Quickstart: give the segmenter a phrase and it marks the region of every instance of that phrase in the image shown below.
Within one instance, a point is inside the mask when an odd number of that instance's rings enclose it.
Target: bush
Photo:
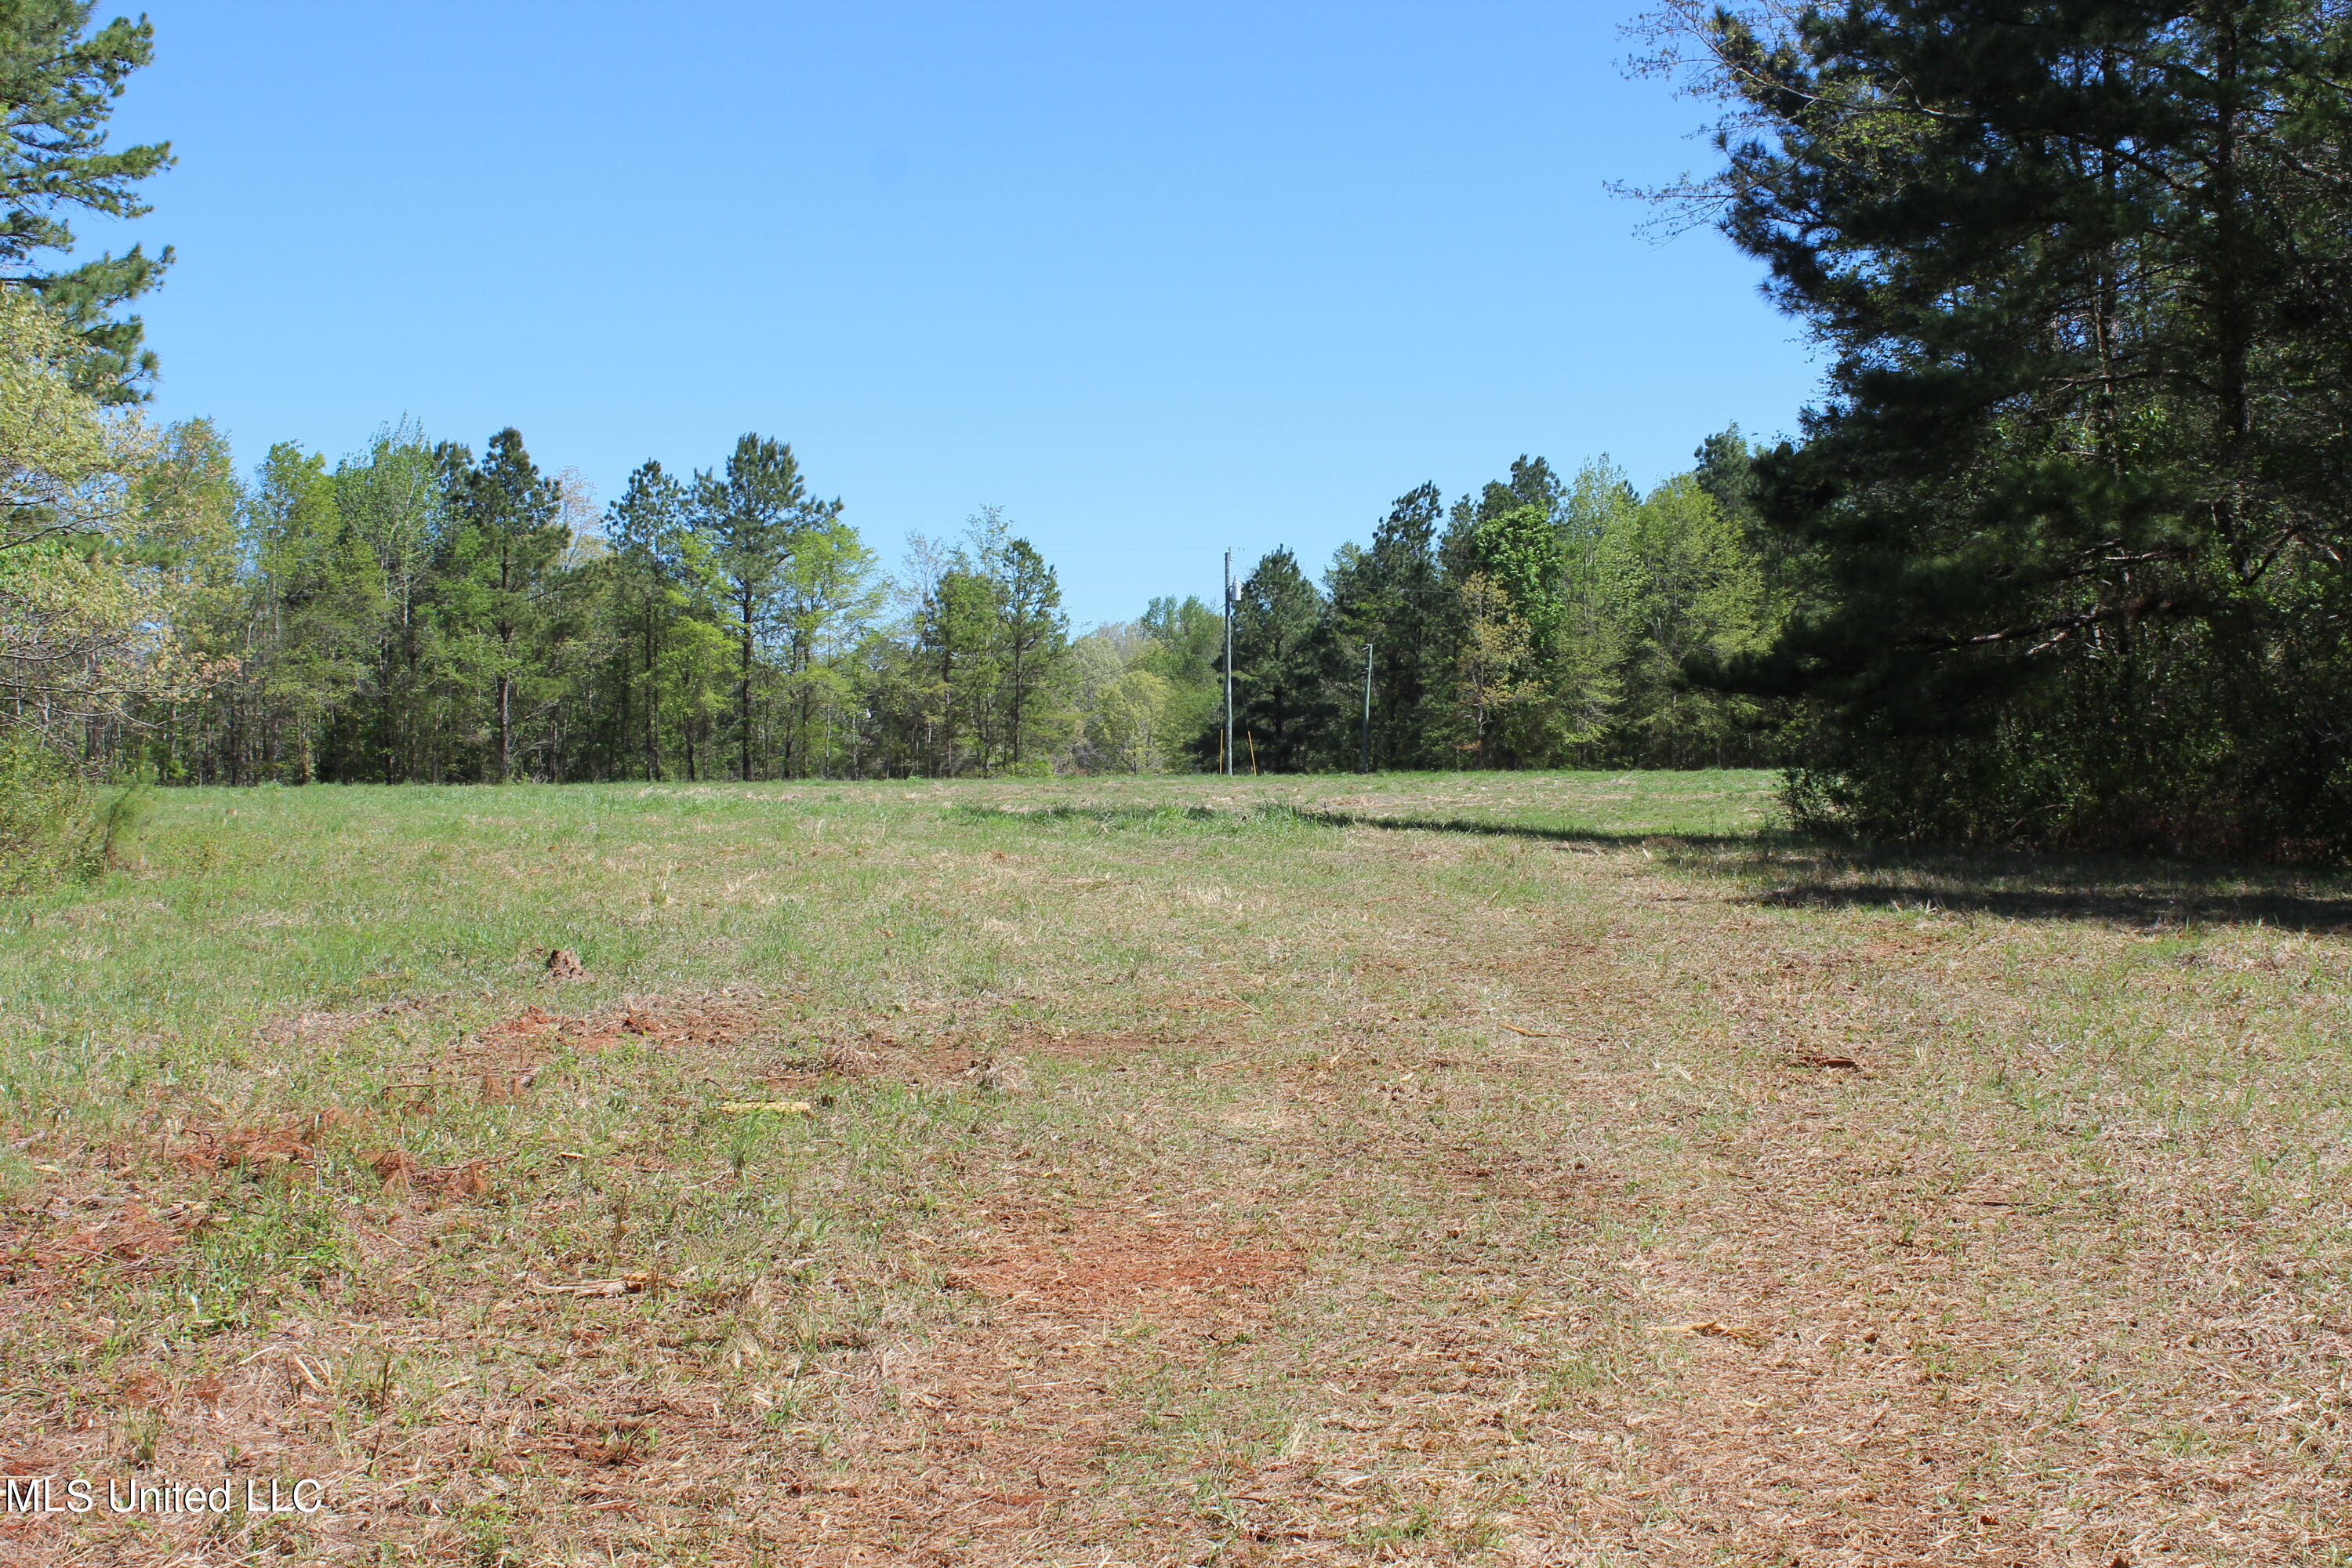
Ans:
[[[0,728],[0,893],[20,893],[92,876],[106,864],[110,835],[108,816],[100,813],[89,790],[52,750],[24,730]]]

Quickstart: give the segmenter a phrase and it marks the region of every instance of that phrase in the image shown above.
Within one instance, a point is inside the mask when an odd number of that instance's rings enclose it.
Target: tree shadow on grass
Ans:
[[[1276,802],[1235,812],[1198,805],[1181,806],[1170,805],[1114,806],[1063,805],[1032,808],[1011,808],[991,805],[968,804],[950,807],[944,815],[944,820],[965,825],[998,825],[1040,828],[1076,828],[1098,833],[1202,831],[1226,833],[1274,830],[1317,825],[1312,815]]]
[[[1773,908],[1871,908],[1984,914],[2015,920],[2087,921],[2157,934],[2215,925],[2262,926],[2312,935],[2352,933],[2352,885],[2341,872],[2264,866],[2003,853],[1885,853],[1838,848],[1745,858],[1742,879],[1762,884],[1745,901]]]
[[[1715,873],[1750,886],[1739,901],[1768,908],[1885,909],[1916,912],[1982,913],[2006,919],[2089,921],[2158,934],[2200,925],[2250,925],[2312,934],[2352,932],[2352,873],[2336,869],[2134,858],[1865,847],[1827,843],[1781,830],[1738,834],[1659,834],[1443,818],[1313,811],[1299,815],[1328,826],[1484,835],[1613,849],[1648,848],[1679,868]]]
[[[1271,802],[1238,810],[1205,806],[1059,805],[1030,808],[963,804],[948,809],[944,819],[961,824],[1090,828],[1098,831],[1212,830],[1224,832],[1307,827],[1342,828],[1366,826],[1397,830],[1474,834],[1607,847],[1728,847],[1754,843],[1754,837],[1675,835],[1574,828],[1470,819],[1366,815]]]
[[[1303,808],[1296,813],[1301,818],[1323,826],[1338,827],[1374,827],[1395,830],[1478,835],[1610,848],[1688,849],[1726,851],[1751,847],[1779,836],[1761,834],[1702,834],[1571,827],[1461,818],[1374,815]]]

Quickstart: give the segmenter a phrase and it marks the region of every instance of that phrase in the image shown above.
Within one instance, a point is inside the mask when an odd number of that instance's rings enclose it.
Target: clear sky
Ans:
[[[163,365],[157,413],[216,417],[247,464],[281,438],[339,456],[402,415],[476,446],[511,423],[545,468],[577,467],[608,500],[648,456],[678,471],[717,463],[744,430],[781,437],[889,562],[908,532],[953,533],[982,503],[998,503],[1061,571],[1067,605],[1081,623],[1130,617],[1156,592],[1216,594],[1220,552],[1292,545],[1312,570],[1423,480],[1460,493],[1535,452],[1567,468],[1605,452],[1643,484],[1679,469],[1703,436],[1735,419],[1754,436],[1790,430],[1817,376],[1808,347],[1757,295],[1758,269],[1709,232],[1659,245],[1637,234],[1646,210],[1603,189],[1706,165],[1699,106],[1620,73],[1636,0],[1020,4],[993,0],[669,5],[149,0],[158,54],[117,109],[118,137],[172,139],[180,158],[131,233],[180,249],[166,287],[142,305]]]

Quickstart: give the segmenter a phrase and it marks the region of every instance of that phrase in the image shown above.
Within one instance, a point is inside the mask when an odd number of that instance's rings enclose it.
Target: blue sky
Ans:
[[[1706,162],[1698,106],[1619,72],[1637,4],[1012,3],[360,5],[148,0],[159,56],[118,108],[118,136],[172,139],[180,158],[131,233],[180,249],[167,286],[142,306],[164,365],[157,413],[216,417],[248,464],[279,438],[340,455],[402,415],[474,446],[510,423],[546,468],[577,467],[608,500],[646,457],[680,470],[716,463],[743,430],[782,437],[888,561],[909,531],[952,534],[979,505],[1000,504],[1057,567],[1079,622],[1131,617],[1155,592],[1216,594],[1220,552],[1292,545],[1313,568],[1425,479],[1459,493],[1533,451],[1566,468],[1606,452],[1643,483],[1683,468],[1701,437],[1734,419],[1754,435],[1790,430],[1818,378],[1811,353],[1755,292],[1759,271],[1709,232],[1655,245],[1607,181],[1658,182]]]

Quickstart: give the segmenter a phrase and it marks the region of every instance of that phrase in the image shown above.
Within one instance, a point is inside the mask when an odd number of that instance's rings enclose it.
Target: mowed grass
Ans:
[[[1769,775],[1698,773],[173,792],[131,867],[96,889],[8,904],[0,921],[0,1470],[97,1480],[91,1514],[0,1517],[9,1562],[2030,1563],[2352,1563],[2350,886],[2339,875],[2028,858],[1876,857],[1804,844],[1781,831]],[[318,1513],[111,1513],[105,1483],[131,1480],[325,1482]]]

